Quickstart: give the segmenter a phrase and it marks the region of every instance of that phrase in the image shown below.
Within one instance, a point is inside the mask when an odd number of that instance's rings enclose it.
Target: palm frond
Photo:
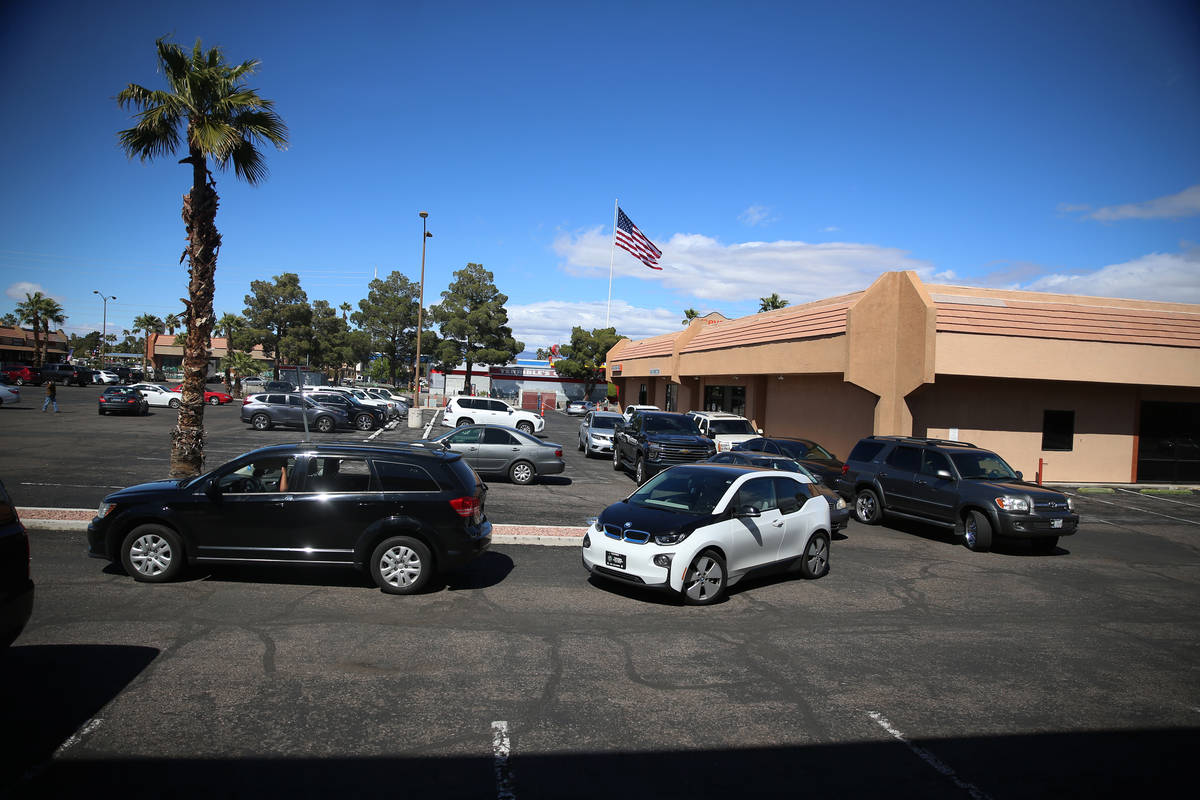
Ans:
[[[243,139],[231,150],[226,163],[232,164],[236,175],[253,186],[266,179],[269,173],[265,160],[259,150],[249,140]]]

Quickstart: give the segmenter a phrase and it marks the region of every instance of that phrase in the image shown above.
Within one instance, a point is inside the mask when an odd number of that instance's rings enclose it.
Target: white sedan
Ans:
[[[116,374],[107,370],[97,370],[94,375],[93,378],[94,383],[101,384],[118,384],[121,382],[120,377]]]
[[[180,404],[180,394],[169,391],[160,385],[144,383],[138,383],[129,387],[139,391],[148,402],[151,407],[161,407],[178,408]]]
[[[585,568],[596,577],[680,593],[687,604],[705,605],[719,601],[727,589],[752,572],[790,568],[806,578],[820,578],[828,572],[831,528],[828,502],[809,478],[800,474],[733,465],[690,464],[675,466],[651,478],[626,499],[607,507],[585,532],[582,555]]]
[[[18,388],[8,385],[0,384],[0,405],[19,403],[20,399],[20,393]]]

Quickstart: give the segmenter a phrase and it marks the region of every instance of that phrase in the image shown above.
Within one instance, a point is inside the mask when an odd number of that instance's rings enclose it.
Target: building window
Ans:
[[[644,405],[648,404],[647,397],[647,385],[643,383],[644,384],[640,384],[640,388],[637,403],[640,405]]]
[[[668,383],[666,386],[666,394],[665,411],[674,412],[677,410],[677,396],[678,384]]]
[[[1044,410],[1043,422],[1042,451],[1072,451],[1075,423],[1075,412],[1071,410]]]
[[[745,417],[746,397],[744,386],[706,386],[704,394],[704,411],[721,411]]]

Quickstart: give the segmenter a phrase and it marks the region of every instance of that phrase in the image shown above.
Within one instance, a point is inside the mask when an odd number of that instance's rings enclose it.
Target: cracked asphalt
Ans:
[[[1162,498],[1119,492],[1078,497],[1083,524],[1053,556],[1038,557],[1018,543],[975,555],[936,529],[897,521],[871,528],[854,523],[833,542],[831,573],[817,581],[774,575],[742,582],[718,606],[690,609],[667,597],[589,580],[573,547],[499,546],[426,595],[387,597],[354,572],[257,566],[194,571],[184,581],[160,586],[135,583],[116,568],[84,557],[82,532],[32,531],[31,544],[37,595],[31,624],[0,658],[8,746],[0,752],[0,795],[53,796],[109,785],[132,797],[317,796],[370,792],[412,797],[712,797],[777,796],[1000,797],[1156,795],[1181,784],[1200,743],[1200,499],[1194,494]],[[565,476],[581,495],[561,500],[561,519],[595,512],[582,507],[629,489],[605,462],[571,463]],[[21,497],[28,446],[7,447],[15,425],[0,412],[0,474],[21,505],[46,505]],[[488,513],[534,513],[543,499],[496,482]],[[54,452],[65,475],[82,452],[110,464],[93,440],[78,439],[76,452]],[[553,419],[549,438],[570,445],[558,433],[571,423]],[[502,721],[508,736],[500,748],[493,727]]]

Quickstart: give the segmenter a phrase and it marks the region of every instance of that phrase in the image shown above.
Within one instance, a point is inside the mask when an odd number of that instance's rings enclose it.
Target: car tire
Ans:
[[[715,550],[706,550],[697,554],[685,572],[683,578],[683,590],[684,602],[689,605],[708,605],[716,602],[724,596],[727,582],[726,562]]]
[[[98,414],[102,416],[106,413],[105,412],[103,408],[98,408]]]
[[[219,397],[214,396],[207,401],[210,405],[215,406],[219,405],[221,401]]]
[[[640,457],[636,461],[634,475],[635,482],[640,486],[648,480],[648,476],[644,458]]]
[[[317,418],[314,426],[317,431],[321,433],[326,434],[334,432],[336,425],[335,420],[331,417],[323,415]]]
[[[14,379],[14,381],[15,385],[19,386],[23,386],[24,385],[24,381],[22,378],[18,377]]]
[[[519,485],[527,485],[533,482],[536,476],[536,471],[531,463],[526,461],[517,461],[509,468],[509,478],[511,483]]]
[[[459,417],[455,424],[455,427],[461,427],[473,424],[473,420],[469,418],[463,417]]]
[[[137,581],[158,583],[172,581],[183,568],[186,558],[180,538],[174,530],[159,524],[143,524],[133,529],[123,540],[120,553],[121,563],[127,573]]]
[[[1056,552],[1059,540],[1058,536],[1051,537],[1032,539],[1030,543],[1034,553],[1041,555],[1050,555]]]
[[[964,518],[964,545],[973,552],[986,552],[991,549],[992,539],[992,526],[986,515],[978,511],[969,511]]]
[[[527,434],[532,435],[534,431],[534,426],[531,422],[527,421],[522,421],[517,423],[516,428],[521,431]]]
[[[864,524],[871,525],[878,524],[882,517],[882,507],[878,496],[873,489],[861,489],[855,497],[854,514],[855,518]]]
[[[147,416],[149,413],[149,409],[148,405],[142,407],[139,413],[142,416]]]
[[[272,425],[270,418],[265,414],[260,413],[252,416],[251,423],[255,430],[263,431],[271,429]]]
[[[370,576],[383,592],[391,594],[413,594],[419,592],[428,584],[434,569],[433,559],[429,549],[424,543],[412,537],[398,536],[386,539],[375,548],[370,561]]]
[[[585,456],[587,455],[587,451],[585,449],[585,445],[584,441],[581,437],[577,443],[578,445],[577,449],[581,452],[585,452]]]
[[[620,471],[622,468],[622,466],[619,454],[619,451],[614,441],[613,458],[613,467],[614,471]]]
[[[365,414],[360,414],[355,417],[355,426],[358,431],[368,431],[374,429],[374,420],[372,415],[363,413]]]
[[[170,399],[168,404],[169,408],[174,409],[178,409],[180,406],[180,401],[175,398]]]
[[[828,573],[830,550],[828,535],[822,531],[818,531],[811,536],[800,561],[800,572],[803,577],[809,579],[821,578]]]

